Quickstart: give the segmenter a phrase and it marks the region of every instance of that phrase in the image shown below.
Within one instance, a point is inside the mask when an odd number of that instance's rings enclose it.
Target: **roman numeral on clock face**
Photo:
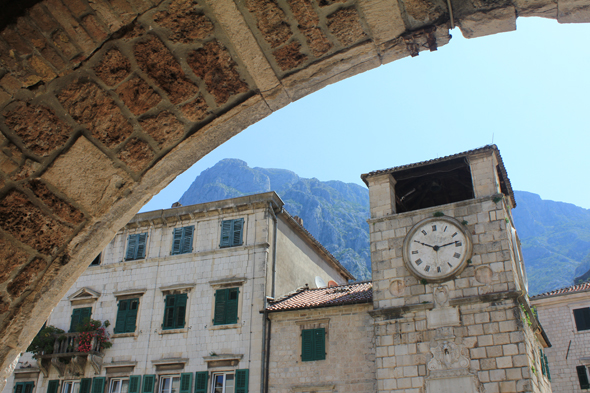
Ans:
[[[449,262],[447,262],[448,265],[452,268],[453,268],[453,265]]]
[[[429,272],[431,267],[429,266],[431,265],[427,265],[426,267],[425,265],[424,271]]]
[[[437,226],[436,225],[432,225],[432,231],[437,231]]]
[[[418,252],[419,251],[415,250],[410,253],[414,254],[418,254]]]
[[[421,230],[422,233],[424,233],[422,234],[426,236],[427,234],[428,233],[424,230]]]
[[[455,244],[456,247],[460,247],[462,246],[462,242],[460,241],[456,241]]]
[[[418,265],[423,264],[421,263],[423,262],[420,258],[415,261],[415,262],[417,266],[420,266]]]
[[[440,273],[441,273],[441,267],[439,267],[441,266],[437,267],[437,272]]]
[[[456,258],[460,258],[461,254],[457,253],[454,253],[453,257]]]
[[[454,237],[459,233],[456,232],[451,236]]]

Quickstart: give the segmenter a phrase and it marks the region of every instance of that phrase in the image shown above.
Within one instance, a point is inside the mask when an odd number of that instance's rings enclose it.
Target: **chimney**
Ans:
[[[295,216],[293,217],[296,222],[302,227],[303,227],[303,219],[298,216]]]

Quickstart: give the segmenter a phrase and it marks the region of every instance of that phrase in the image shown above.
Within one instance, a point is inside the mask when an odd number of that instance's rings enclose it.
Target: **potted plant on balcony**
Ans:
[[[41,355],[45,355],[53,353],[55,341],[59,338],[59,336],[65,333],[63,330],[50,325],[42,328],[36,336],[28,347],[27,352],[33,353],[33,357],[37,358]]]
[[[110,322],[107,320],[103,322],[97,320],[87,319],[75,329],[80,333],[78,344],[78,351],[83,352],[100,351],[112,347],[112,343],[106,330],[107,327],[110,326]]]

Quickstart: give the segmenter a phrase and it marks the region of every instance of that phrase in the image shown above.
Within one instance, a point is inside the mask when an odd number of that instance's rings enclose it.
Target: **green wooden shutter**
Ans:
[[[80,388],[79,393],[91,393],[90,391],[92,383],[92,379],[90,378],[82,378],[80,384]]]
[[[193,374],[191,373],[183,373],[181,374],[180,383],[180,393],[191,393],[192,382],[192,378]]]
[[[72,310],[71,322],[69,331],[70,333],[75,332],[75,328],[77,327],[80,322],[80,319],[81,309],[79,308]]]
[[[105,377],[94,377],[92,383],[92,392],[90,393],[104,393],[105,379]]]
[[[155,379],[155,375],[144,375],[143,380],[143,393],[153,393],[154,391]]]
[[[80,317],[80,324],[84,323],[90,319],[92,312],[92,308],[90,307],[86,308],[81,308]]]
[[[581,365],[583,366],[577,366],[576,368],[578,376],[580,387],[582,389],[588,389],[590,388],[590,384],[588,378],[586,367],[586,366]]]
[[[165,301],[165,308],[163,325],[163,329],[170,329],[174,328],[174,323],[175,319],[174,316],[176,295],[167,295]]]
[[[135,375],[131,375],[129,381],[129,386],[128,393],[140,393],[141,381],[141,376]]]
[[[233,220],[232,237],[231,242],[232,240],[232,246],[237,246],[242,245],[242,238],[243,226],[244,218],[240,219]]]
[[[182,253],[191,253],[193,249],[193,242],[194,226],[188,226],[183,228],[183,232],[181,250]]]
[[[551,381],[551,376],[549,366],[548,360],[546,355],[544,354],[546,370],[547,376],[549,381]]]
[[[16,383],[14,387],[14,393],[24,393],[24,383],[20,382],[21,383]]]
[[[58,380],[50,380],[48,383],[47,393],[58,393],[60,381]]]
[[[135,259],[144,259],[146,254],[147,233],[143,233],[138,235],[137,249]]]
[[[240,370],[236,370],[236,393],[248,393],[249,375],[249,370],[247,369],[238,369]]]
[[[134,234],[135,235],[129,235],[128,238],[128,242],[126,256],[125,260],[131,260],[136,258],[138,236]]]
[[[124,332],[127,333],[135,332],[136,328],[136,324],[137,314],[139,303],[139,299],[138,298],[134,299],[129,299],[128,302],[129,302],[125,321],[125,325]]]
[[[306,329],[302,331],[302,350],[301,355],[302,361],[310,361],[314,360],[313,357],[313,340],[314,338],[313,329]]]
[[[206,371],[202,372],[196,372],[195,375],[195,393],[207,393],[208,387],[208,373],[209,372]]]
[[[324,360],[326,356],[325,347],[325,328],[314,329],[314,355],[313,353],[314,360]]]
[[[228,291],[227,289],[218,289],[215,294],[215,300],[214,321],[214,325],[220,325],[225,324],[226,307]]]
[[[119,303],[114,332],[117,333],[121,333],[125,332],[125,327],[129,305],[129,300],[120,300]]]
[[[226,247],[230,247],[231,246],[232,222],[231,220],[223,220],[221,226],[221,231],[220,248]]]
[[[226,304],[225,311],[225,324],[233,324],[237,323],[238,319],[238,312],[239,288],[231,288],[227,290]]]
[[[183,228],[175,228],[173,231],[173,235],[172,250],[171,255],[176,255],[181,253],[182,239],[183,232]]]
[[[32,393],[34,386],[34,382],[25,382],[24,384],[23,382],[24,388],[23,393]]]
[[[175,318],[176,316],[175,328],[183,328],[185,324],[186,305],[188,296],[185,292],[185,294],[180,294],[176,295]]]

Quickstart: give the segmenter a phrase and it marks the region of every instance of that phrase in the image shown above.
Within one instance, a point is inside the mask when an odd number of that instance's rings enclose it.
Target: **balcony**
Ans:
[[[87,332],[84,333],[69,333],[54,335],[55,339],[52,353],[41,353],[36,356],[39,368],[46,378],[48,375],[49,367],[52,365],[57,369],[60,376],[64,376],[65,372],[68,367],[73,368],[72,371],[77,372],[82,375],[84,374],[84,369],[88,361],[92,365],[96,373],[100,374],[102,366],[102,360],[104,354],[97,336],[92,337],[89,343],[88,351],[80,351],[81,334],[90,334]]]

